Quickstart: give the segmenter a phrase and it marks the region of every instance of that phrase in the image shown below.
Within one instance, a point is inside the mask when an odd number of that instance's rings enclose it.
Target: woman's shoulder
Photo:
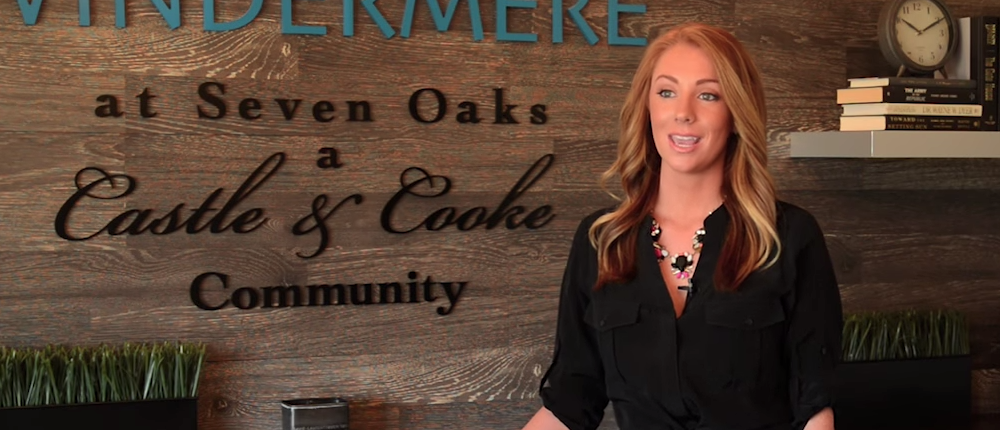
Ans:
[[[801,243],[805,243],[823,235],[822,229],[816,217],[808,210],[803,207],[787,201],[777,200],[777,219],[779,234],[783,237],[785,241],[791,241]]]
[[[614,211],[618,207],[612,206],[606,206],[589,213],[583,217],[579,224],[578,228],[583,229],[589,230],[590,228],[600,217],[605,215]]]
[[[585,244],[589,244],[589,233],[591,228],[600,217],[613,211],[617,208],[613,206],[609,206],[587,213],[578,223],[574,236],[574,242],[576,246],[582,246]]]

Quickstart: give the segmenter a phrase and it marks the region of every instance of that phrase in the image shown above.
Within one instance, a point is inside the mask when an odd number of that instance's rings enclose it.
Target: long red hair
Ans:
[[[776,226],[776,192],[773,179],[767,168],[766,110],[762,80],[755,64],[740,42],[729,31],[703,24],[691,23],[677,26],[653,41],[646,50],[635,74],[620,116],[621,135],[618,144],[617,159],[601,178],[602,186],[614,178],[619,178],[624,193],[616,209],[598,218],[589,231],[591,242],[598,252],[598,278],[595,289],[610,283],[626,282],[635,276],[637,228],[653,208],[658,190],[661,159],[655,148],[651,130],[648,100],[654,66],[661,55],[670,47],[678,43],[689,43],[705,51],[712,61],[719,79],[723,97],[734,119],[734,133],[726,149],[723,186],[724,204],[730,216],[728,231],[714,275],[715,287],[720,290],[735,290],[753,271],[775,262],[780,249]]]

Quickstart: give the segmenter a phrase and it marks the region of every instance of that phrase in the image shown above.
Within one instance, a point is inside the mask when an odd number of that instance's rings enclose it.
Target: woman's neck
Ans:
[[[666,223],[680,225],[701,224],[709,214],[723,203],[723,172],[708,172],[701,174],[680,174],[667,169],[662,169],[660,177],[659,189],[653,211],[653,215],[661,225]]]

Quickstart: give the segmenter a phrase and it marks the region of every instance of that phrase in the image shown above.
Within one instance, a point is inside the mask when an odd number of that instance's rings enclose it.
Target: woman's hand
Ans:
[[[543,406],[532,418],[522,430],[568,430],[566,426],[547,409]]]
[[[834,416],[833,411],[829,406],[816,414],[809,420],[803,430],[835,430],[834,423]]]

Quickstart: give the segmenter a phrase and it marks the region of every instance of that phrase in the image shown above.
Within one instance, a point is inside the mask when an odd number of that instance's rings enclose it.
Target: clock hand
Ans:
[[[917,32],[918,35],[922,34],[922,31],[918,29],[913,25],[904,19],[901,19],[902,23],[903,22],[912,29]]]
[[[922,30],[920,30],[921,33],[925,31],[926,31],[940,22],[945,19],[942,17],[937,20]]]

